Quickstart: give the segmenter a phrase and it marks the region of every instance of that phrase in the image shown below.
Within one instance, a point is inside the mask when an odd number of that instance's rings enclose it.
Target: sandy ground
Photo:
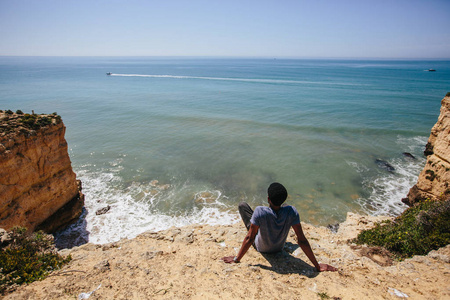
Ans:
[[[382,253],[363,247],[356,247],[346,241],[356,236],[361,229],[371,227],[375,221],[383,217],[364,217],[349,213],[346,222],[340,225],[338,232],[334,233],[326,228],[303,224],[304,231],[319,262],[334,265],[340,271],[318,273],[296,244],[292,229],[285,251],[275,255],[263,255],[251,248],[239,264],[226,264],[219,258],[236,254],[246,233],[245,227],[241,223],[228,226],[212,226],[202,225],[174,228],[160,232],[146,232],[133,239],[105,245],[88,244],[60,252],[65,255],[71,254],[73,259],[69,264],[51,274],[47,279],[20,287],[12,294],[6,295],[4,299],[287,299],[398,299],[407,297],[411,299],[450,299],[450,245],[424,256],[416,256],[402,262],[393,262]]]

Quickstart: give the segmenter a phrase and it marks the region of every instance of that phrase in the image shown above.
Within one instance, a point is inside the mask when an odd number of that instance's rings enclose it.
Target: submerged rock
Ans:
[[[408,158],[416,160],[414,159],[416,159],[415,156],[408,152],[404,152],[402,153],[403,155],[404,156]]]
[[[395,170],[395,168],[390,164],[386,161],[380,159],[376,159],[375,162],[380,168],[384,169],[389,172],[394,172]]]

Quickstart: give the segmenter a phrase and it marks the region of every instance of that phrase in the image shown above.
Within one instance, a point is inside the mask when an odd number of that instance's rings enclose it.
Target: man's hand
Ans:
[[[337,271],[337,268],[334,267],[327,264],[319,264],[320,269],[318,270],[319,272],[330,271]]]
[[[222,260],[226,263],[235,263],[234,258],[236,256],[226,256],[228,257],[223,257]]]

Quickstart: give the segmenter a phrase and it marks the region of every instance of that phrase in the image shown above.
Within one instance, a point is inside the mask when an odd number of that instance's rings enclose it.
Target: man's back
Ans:
[[[286,241],[289,231],[292,226],[300,223],[299,215],[296,209],[292,206],[287,205],[281,207],[277,210],[273,210],[272,208],[263,206],[256,207],[251,219],[251,223],[259,227],[259,231],[255,239],[255,245],[258,251],[268,253],[277,252],[282,250]]]

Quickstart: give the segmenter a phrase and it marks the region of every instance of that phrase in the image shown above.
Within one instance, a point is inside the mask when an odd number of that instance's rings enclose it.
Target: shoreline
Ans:
[[[241,263],[229,265],[219,259],[224,256],[232,255],[238,250],[246,233],[244,226],[240,223],[225,226],[193,225],[156,232],[146,232],[132,239],[123,239],[117,242],[101,245],[88,244],[59,251],[64,255],[70,254],[73,260],[61,269],[54,272],[44,280],[22,286],[3,299],[27,299],[32,298],[73,299],[84,293],[93,292],[92,299],[239,299],[243,298],[260,299],[318,299],[325,294],[332,299],[396,299],[407,296],[414,299],[450,299],[450,290],[447,286],[447,279],[450,272],[450,245],[430,253],[426,256],[415,256],[402,262],[392,261],[381,252],[365,247],[357,247],[348,243],[360,230],[372,227],[374,222],[389,218],[365,216],[348,213],[346,221],[340,225],[336,234],[329,229],[302,223],[306,235],[319,262],[328,263],[338,268],[338,272],[317,273],[310,262],[296,244],[292,229],[284,252],[272,255],[262,255],[251,248]]]
[[[103,244],[119,240],[121,238],[133,238],[137,235],[136,231],[143,232],[149,230],[164,230],[173,226],[187,226],[191,224],[201,223],[207,225],[226,225],[241,221],[237,209],[237,203],[232,207],[228,207],[229,203],[222,199],[222,191],[214,190],[206,190],[195,193],[193,191],[190,198],[193,206],[189,212],[173,216],[161,211],[155,211],[153,202],[149,203],[143,202],[144,198],[133,201],[122,201],[132,195],[138,195],[148,193],[152,195],[151,201],[160,202],[167,200],[165,194],[173,193],[171,186],[165,182],[158,184],[157,179],[147,183],[134,182],[126,189],[117,189],[108,182],[121,182],[121,178],[115,175],[110,180],[108,171],[104,174],[107,179],[98,174],[97,179],[88,172],[78,172],[78,177],[83,181],[83,191],[86,196],[85,207],[87,211],[86,219],[79,222],[75,227],[83,227],[83,232],[90,232],[83,238],[97,244]],[[397,178],[398,175],[385,172],[375,179],[375,188],[385,188],[384,193],[391,194],[388,201],[382,202],[382,197],[373,191],[370,195],[365,197],[357,194],[352,195],[352,204],[357,209],[335,212],[332,219],[324,222],[322,203],[314,204],[316,199],[327,199],[327,197],[318,196],[321,192],[314,189],[307,191],[301,196],[296,194],[288,199],[288,204],[293,205],[300,210],[301,219],[316,226],[324,226],[344,222],[347,212],[377,216],[386,215],[391,205],[401,208],[395,214],[391,212],[390,216],[399,216],[406,207],[400,200],[417,180],[418,175]],[[410,160],[400,157],[398,161],[417,164],[418,160]],[[110,209],[105,214],[95,215],[98,210],[105,209],[109,205]],[[418,166],[414,166],[419,174],[425,163],[425,159],[419,158],[424,161]],[[411,165],[399,167],[397,162],[396,167],[402,171]],[[266,203],[253,203],[255,207]],[[65,235],[72,235],[69,231]],[[159,199],[159,195],[164,195]]]

